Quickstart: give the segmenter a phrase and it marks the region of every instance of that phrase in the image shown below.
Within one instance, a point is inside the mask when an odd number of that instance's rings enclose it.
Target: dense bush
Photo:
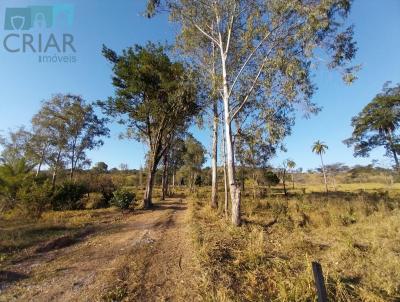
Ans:
[[[86,186],[82,184],[70,182],[66,182],[61,185],[56,187],[52,199],[52,206],[53,210],[76,210],[83,209],[83,204],[82,199],[87,191]]]
[[[0,212],[9,210],[13,209],[16,205],[18,201],[17,195],[19,191],[26,186],[32,181],[33,177],[30,172],[32,167],[28,165],[24,159],[21,159],[12,164],[5,164],[0,167]]]
[[[110,201],[113,197],[113,192],[120,187],[114,180],[112,175],[108,173],[101,173],[95,169],[92,169],[89,173],[87,172],[82,173],[75,175],[75,181],[85,186],[87,190],[88,196],[84,198],[83,202],[86,208],[105,208],[110,206]]]
[[[278,184],[279,184],[280,180],[278,176],[274,173],[271,171],[266,171],[262,176],[261,182],[269,187],[274,186]]]
[[[32,181],[32,182],[23,187],[18,191],[17,196],[18,199],[21,203],[23,211],[29,216],[36,219],[40,218],[42,214],[48,207],[52,199],[52,187],[49,181],[46,181],[41,183],[38,181]]]
[[[116,206],[122,209],[128,209],[131,204],[135,201],[136,195],[133,193],[125,189],[119,189],[113,193],[113,197],[111,200],[111,204]]]
[[[104,198],[102,194],[100,193],[95,192],[87,195],[83,200],[84,205],[86,209],[95,209],[106,208],[110,206],[110,199],[106,200]]]
[[[110,175],[100,174],[93,174],[95,175],[91,175],[91,179],[88,183],[88,191],[91,193],[100,193],[101,195],[101,199],[100,201],[96,203],[98,208],[99,207],[106,207],[110,205],[110,201],[113,197],[113,192],[117,189],[117,185],[113,182],[113,180]],[[98,198],[98,196],[95,197]]]

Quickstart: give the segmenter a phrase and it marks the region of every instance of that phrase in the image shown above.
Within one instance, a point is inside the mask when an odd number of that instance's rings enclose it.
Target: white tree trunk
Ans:
[[[37,167],[35,177],[38,177],[39,173],[40,174],[42,163],[42,162],[41,160]]]
[[[398,172],[400,169],[399,160],[397,154],[397,152],[394,146],[393,141],[393,131],[390,129],[388,129],[388,140],[391,151],[392,152],[395,163],[396,169]]]
[[[217,171],[218,168],[217,163],[218,139],[218,113],[217,100],[215,100],[213,106],[213,138],[212,159],[212,184],[211,203],[211,207],[214,208],[218,208],[218,192]]]
[[[326,173],[323,160],[322,156],[322,152],[320,155],[322,167],[324,179],[325,187],[327,194],[328,192],[328,187]]]
[[[222,66],[223,88],[224,119],[225,135],[226,152],[227,160],[227,169],[229,186],[231,198],[232,208],[232,213],[231,220],[233,225],[239,226],[241,223],[240,209],[241,195],[240,188],[237,183],[235,177],[234,145],[233,145],[231,124],[230,115],[229,92],[227,80],[226,65],[226,56],[222,54]]]
[[[229,199],[228,192],[228,187],[227,172],[226,157],[225,138],[225,132],[223,129],[223,135],[222,139],[223,147],[222,145],[223,151],[223,156],[224,180],[224,210],[226,218],[227,220],[229,216],[228,207],[228,197]]]

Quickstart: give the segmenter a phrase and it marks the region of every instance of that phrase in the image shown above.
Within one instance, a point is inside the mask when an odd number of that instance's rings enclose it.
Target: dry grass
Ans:
[[[39,220],[33,220],[22,214],[20,209],[16,208],[15,210],[8,213],[1,213],[0,218],[0,267],[7,263],[23,250],[29,249],[43,242],[66,235],[73,236],[78,235],[87,227],[93,225],[106,222],[113,222],[122,219],[122,212],[115,208],[99,209],[90,209],[90,205],[88,210],[76,211],[51,211],[45,212]],[[140,206],[140,202],[143,198],[143,190],[137,187],[125,187],[136,194],[137,206]],[[161,189],[157,186],[154,190],[153,199],[156,202],[161,198]],[[182,189],[176,188],[177,194],[182,193]],[[93,192],[91,196],[97,196]]]
[[[6,263],[23,250],[33,247],[42,242],[63,236],[69,235],[72,236],[77,235],[90,225],[102,222],[111,219],[120,219],[120,212],[114,208],[108,209],[91,210],[75,211],[52,211],[44,213],[40,220],[36,221],[30,220],[22,216],[18,216],[18,213],[10,213],[0,218],[0,267]]]
[[[233,228],[223,218],[222,213],[215,213],[206,205],[209,198],[209,190],[203,190],[192,200],[192,230],[200,261],[205,275],[201,287],[204,299],[208,301],[316,301],[316,295],[311,268],[311,262],[317,260],[322,264],[331,301],[400,301],[400,241],[399,237],[400,225],[400,200],[398,194],[391,192],[354,193],[344,192],[331,193],[328,197],[321,193],[302,194],[290,197],[274,196],[254,202],[249,199],[244,199],[243,208],[245,223],[241,228]]]

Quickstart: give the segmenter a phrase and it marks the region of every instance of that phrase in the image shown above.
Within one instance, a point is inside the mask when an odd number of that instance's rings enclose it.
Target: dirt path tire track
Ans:
[[[187,226],[186,205],[181,205],[176,207],[166,223],[167,227],[163,229],[162,240],[158,240],[151,250],[147,255],[147,264],[142,276],[142,289],[138,297],[138,301],[201,301],[196,292],[195,280],[194,275],[197,270],[197,268],[188,234],[189,230]]]
[[[126,221],[115,224],[111,224],[103,230],[86,237],[83,241],[60,250],[52,251],[9,267],[8,271],[27,275],[28,277],[12,284],[0,293],[0,301],[184,301],[199,301],[194,290],[193,276],[196,270],[186,222],[186,204],[176,199],[172,199],[158,205],[154,210],[128,216]]]

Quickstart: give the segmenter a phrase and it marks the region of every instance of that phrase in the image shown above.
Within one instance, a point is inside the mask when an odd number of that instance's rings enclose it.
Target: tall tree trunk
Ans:
[[[321,152],[320,155],[321,161],[323,173],[325,186],[326,191],[328,194],[328,187],[326,173],[324,164],[322,154]]]
[[[196,186],[197,172],[194,172],[193,175],[192,179],[192,183],[191,187],[193,193],[194,192],[196,191]]]
[[[166,172],[165,187],[165,194],[168,198],[170,195],[170,190],[169,173],[169,162],[167,162]]]
[[[139,172],[139,188],[142,188],[143,184],[143,169],[141,165]]]
[[[153,205],[152,202],[152,193],[154,184],[155,172],[152,171],[152,169],[149,169],[148,177],[147,178],[146,187],[143,204],[143,208],[145,209],[149,209]]]
[[[392,151],[394,158],[397,172],[398,170],[399,172],[400,168],[399,162],[396,151],[395,151],[393,147]]]
[[[257,190],[256,175],[255,170],[253,170],[253,176],[252,174],[253,182],[253,200],[255,201],[257,197]]]
[[[395,159],[396,170],[399,171],[400,169],[399,159],[398,158],[397,153],[394,146],[393,139],[393,134],[391,129],[388,129],[387,132],[387,138],[389,143],[390,149],[393,155],[394,161]]]
[[[230,194],[232,207],[231,212],[232,210],[231,222],[236,226],[240,226],[241,222],[241,215],[240,211],[241,199],[241,192],[239,187],[236,181],[236,176],[234,154],[234,148],[232,138],[232,133],[231,124],[229,120],[229,108],[228,101],[226,98],[225,115],[226,113],[225,124],[226,131],[225,136],[226,146],[227,166],[227,170]]]
[[[224,181],[224,210],[226,219],[228,219],[229,215],[228,208],[229,201],[228,188],[227,169],[226,160],[225,136],[225,132],[223,127],[223,136],[222,141],[223,147],[222,145],[223,151],[223,157]]]
[[[74,160],[72,160],[71,165],[70,171],[69,173],[69,177],[70,181],[72,181],[74,176],[75,166]]]
[[[52,181],[51,183],[53,189],[55,186],[57,174],[57,169],[56,167],[53,171],[52,177]]]
[[[61,154],[61,149],[60,149],[57,154],[57,156],[55,164],[53,169],[52,182],[52,189],[54,189],[56,182],[57,174],[60,160]]]
[[[283,183],[284,195],[287,196],[286,181],[286,171],[284,168],[283,173]]]
[[[168,159],[168,155],[167,151],[164,155],[163,171],[162,180],[162,200],[166,200],[165,199],[168,195]]]
[[[241,164],[241,172],[240,170],[241,174],[241,191],[244,192],[245,190],[245,182],[244,169],[245,169],[243,164]]]
[[[147,179],[146,184],[146,188],[144,196],[143,205],[143,209],[147,209],[151,208],[153,204],[152,201],[152,196],[155,178],[156,171],[157,165],[158,163],[156,159],[156,155],[153,155],[149,163]]]
[[[241,216],[240,209],[241,195],[240,188],[236,181],[236,176],[234,154],[234,148],[232,138],[232,133],[231,124],[229,120],[229,106],[230,105],[226,104],[225,112],[226,116],[225,121],[225,126],[226,130],[225,137],[226,145],[227,167],[227,172],[228,178],[227,176],[228,181],[232,207],[231,210],[231,219],[233,225],[238,226],[241,224]],[[226,103],[228,102],[226,99]]]
[[[332,179],[333,177],[333,183],[335,193],[337,190],[336,186],[336,182],[335,175],[333,175]]]
[[[291,175],[292,183],[292,189],[295,189],[294,177],[294,173],[292,171]]]
[[[166,195],[165,191],[165,187],[166,183],[165,185],[166,179],[165,179],[166,177],[165,176],[166,170],[164,166],[163,171],[161,182],[161,200],[164,201],[165,201]]]
[[[41,160],[38,165],[36,171],[35,177],[39,177],[38,176],[41,170],[41,168],[43,161]]]
[[[218,127],[219,123],[218,114],[218,105],[217,100],[214,100],[213,107],[213,137],[212,158],[212,185],[211,200],[211,204],[210,204],[212,208],[218,208],[218,190],[217,171],[218,167],[217,162],[218,156],[217,158],[218,146]]]
[[[73,143],[72,149],[71,162],[70,174],[69,176],[71,182],[73,180],[75,165],[76,162],[75,157],[77,157],[75,149],[76,147],[76,137]]]
[[[227,169],[232,208],[231,210],[232,212],[231,221],[233,225],[238,226],[241,224],[241,215],[240,211],[241,201],[241,190],[236,181],[235,163],[234,154],[234,149],[232,137],[233,137],[231,125],[231,117],[229,99],[229,90],[227,81],[226,60],[226,56],[221,49],[222,67],[223,91],[224,117],[225,137],[226,148],[227,164]]]
[[[45,157],[48,146],[47,143],[44,148],[41,150],[41,154],[38,166],[37,168],[35,177],[37,177],[39,174],[44,161],[45,161]]]

